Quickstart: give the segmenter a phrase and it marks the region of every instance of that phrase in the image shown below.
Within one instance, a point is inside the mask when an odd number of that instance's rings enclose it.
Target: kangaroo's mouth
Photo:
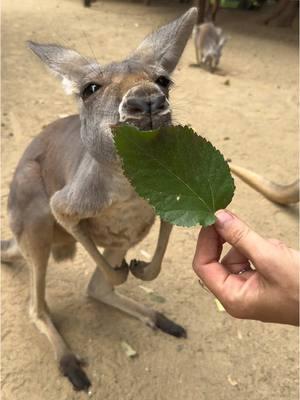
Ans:
[[[168,126],[171,125],[172,120],[171,119],[171,114],[169,110],[168,112],[163,115],[153,115],[145,116],[142,118],[138,118],[134,116],[129,116],[121,121],[118,122],[121,123],[126,123],[134,126],[142,130],[152,130],[157,129],[164,126]]]

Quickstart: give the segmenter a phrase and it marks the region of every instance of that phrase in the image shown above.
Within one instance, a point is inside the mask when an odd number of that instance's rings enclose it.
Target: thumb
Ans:
[[[216,219],[215,228],[220,236],[227,242],[237,249],[240,253],[247,257],[255,266],[259,270],[265,259],[268,254],[272,251],[270,243],[248,227],[248,226],[236,216],[227,210],[220,210],[216,212]]]

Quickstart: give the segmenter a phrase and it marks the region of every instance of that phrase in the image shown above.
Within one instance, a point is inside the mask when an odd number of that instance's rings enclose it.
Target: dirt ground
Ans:
[[[93,398],[99,400],[230,400],[234,399],[251,400],[296,400],[298,396],[298,331],[294,327],[235,320],[217,309],[213,296],[200,288],[191,268],[198,229],[177,229],[173,232],[160,277],[149,284],[131,278],[120,290],[138,300],[161,310],[187,328],[188,340],[178,340],[159,332],[153,332],[139,322],[119,312],[89,300],[84,296],[84,288],[93,268],[83,251],[79,251],[75,261],[56,265],[51,259],[48,274],[48,300],[55,322],[73,350],[88,360],[87,372],[92,381]],[[258,22],[264,13],[269,13],[270,6],[260,12],[220,11],[218,22],[230,37],[221,62],[221,71],[214,75],[190,66],[196,61],[191,40],[174,75],[176,83],[172,96],[177,121],[190,124],[237,164],[251,168],[278,182],[291,182],[298,174],[297,134],[298,130],[298,39],[297,22],[291,30],[263,26]],[[43,126],[55,119],[76,111],[76,105],[72,98],[66,96],[58,83],[25,48],[24,40],[31,39],[43,42],[57,42],[74,48],[91,57],[93,52],[102,63],[126,56],[149,31],[183,12],[187,6],[169,2],[157,1],[147,8],[139,2],[100,0],[90,9],[84,9],[80,0],[52,0],[34,1],[4,0],[2,7],[2,168],[1,217],[3,238],[10,237],[6,208],[9,183],[18,160],[24,149]],[[49,344],[30,322],[27,315],[28,291],[28,270],[25,265],[2,266],[2,400],[45,400],[84,399],[88,395],[74,392],[68,382],[60,376]],[[230,207],[264,236],[282,238],[289,246],[298,247],[297,208],[287,209],[274,205],[236,179],[236,194]],[[147,238],[129,253],[128,258],[142,258],[153,251],[158,232],[157,223]],[[119,344],[126,340],[138,353],[138,357],[129,360]],[[140,288],[140,284],[152,289],[166,300],[160,303]]]

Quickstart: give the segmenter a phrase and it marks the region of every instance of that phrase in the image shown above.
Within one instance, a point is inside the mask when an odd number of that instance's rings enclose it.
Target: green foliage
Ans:
[[[132,126],[125,125],[114,129],[116,148],[123,162],[124,173],[132,184],[138,194],[149,202],[161,218],[175,225],[190,227],[199,224],[205,226],[212,225],[215,221],[214,213],[219,209],[224,208],[232,201],[234,190],[234,182],[230,174],[229,168],[223,156],[210,142],[199,136],[190,128],[186,126],[165,127],[152,131],[140,131]]]

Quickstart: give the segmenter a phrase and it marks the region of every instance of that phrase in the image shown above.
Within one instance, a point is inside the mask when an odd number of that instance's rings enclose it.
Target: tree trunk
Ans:
[[[197,2],[198,14],[197,23],[198,25],[203,23],[205,18],[206,2],[206,0],[197,0]]]

